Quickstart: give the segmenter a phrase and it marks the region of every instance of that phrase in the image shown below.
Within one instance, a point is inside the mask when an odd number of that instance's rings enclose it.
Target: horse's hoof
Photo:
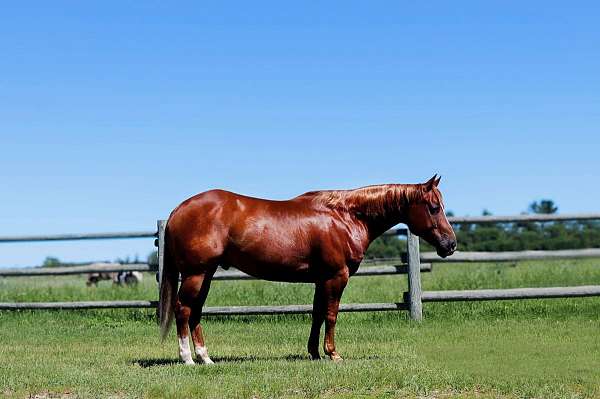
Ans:
[[[196,363],[192,360],[187,360],[183,362],[185,363],[183,364],[188,365],[193,365]]]
[[[321,356],[317,353],[318,354],[309,354],[311,360],[315,361],[317,360],[321,360]]]
[[[199,363],[206,364],[214,364],[214,362],[209,357],[207,348],[204,346],[200,346],[202,347],[196,347],[196,359],[197,359]]]
[[[335,353],[331,355],[330,354],[330,359],[335,362],[339,362],[343,361],[343,359],[339,354]]]

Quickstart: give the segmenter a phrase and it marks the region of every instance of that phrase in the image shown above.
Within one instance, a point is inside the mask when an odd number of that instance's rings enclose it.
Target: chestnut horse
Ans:
[[[370,243],[388,229],[399,223],[406,223],[410,230],[434,246],[441,257],[450,256],[456,249],[456,237],[445,215],[441,194],[437,187],[440,179],[435,176],[423,184],[391,184],[370,186],[353,190],[313,191],[289,200],[277,201],[253,198],[221,190],[212,190],[197,195],[183,202],[171,214],[166,226],[164,262],[159,310],[161,332],[164,339],[175,314],[180,357],[187,364],[194,364],[188,338],[190,332],[198,360],[207,364],[213,363],[207,352],[200,323],[203,305],[208,293],[212,277],[219,265],[226,268],[232,266],[256,278],[277,281],[315,283],[311,330],[308,342],[308,351],[312,359],[320,359],[318,346],[321,327],[325,321],[324,353],[333,360],[341,360],[334,341],[334,332],[341,296],[350,276],[356,272]],[[180,273],[181,285],[175,296]]]

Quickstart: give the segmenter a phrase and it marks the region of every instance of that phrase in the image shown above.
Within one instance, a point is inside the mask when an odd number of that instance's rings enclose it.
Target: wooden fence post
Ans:
[[[408,268],[408,293],[410,317],[412,320],[421,321],[422,319],[422,295],[420,269],[419,237],[408,231],[407,234],[407,246]]]
[[[166,221],[164,220],[157,220],[157,238],[156,242],[157,248],[158,273],[158,290],[159,294],[158,298],[160,303],[160,297],[162,277],[164,262],[165,235],[165,231]]]

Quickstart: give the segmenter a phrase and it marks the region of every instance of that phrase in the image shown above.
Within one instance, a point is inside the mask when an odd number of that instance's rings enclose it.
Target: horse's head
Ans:
[[[406,222],[411,232],[422,238],[430,244],[435,247],[439,256],[446,257],[453,254],[457,246],[456,236],[451,226],[446,217],[441,193],[438,188],[441,177],[434,176],[428,181],[418,186],[421,194],[409,203]]]

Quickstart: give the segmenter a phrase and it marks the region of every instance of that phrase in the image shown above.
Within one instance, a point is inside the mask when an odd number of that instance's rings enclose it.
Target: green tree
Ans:
[[[553,214],[557,213],[558,209],[553,200],[545,199],[540,200],[532,202],[529,206],[529,211],[536,214]]]
[[[42,266],[43,267],[57,267],[62,265],[62,263],[59,259],[55,257],[47,256],[44,260]]]

